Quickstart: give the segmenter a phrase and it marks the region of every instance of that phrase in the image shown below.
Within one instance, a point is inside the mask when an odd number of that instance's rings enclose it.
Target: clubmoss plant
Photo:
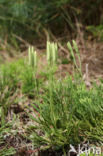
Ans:
[[[73,82],[71,75],[67,76],[64,80],[57,80],[55,77],[53,72],[51,72],[54,66],[53,64],[57,65],[54,63],[53,54],[57,54],[51,50],[54,45],[49,42],[47,44],[47,53],[48,67],[50,70],[49,78],[48,83],[45,88],[44,92],[40,97],[40,99],[38,99],[34,102],[38,105],[36,107],[33,103],[32,107],[38,112],[39,116],[36,118],[32,116],[31,117],[36,123],[37,126],[31,126],[29,130],[30,134],[30,137],[33,143],[35,148],[39,147],[41,150],[50,149],[56,150],[61,149],[65,152],[65,147],[69,146],[70,144],[75,145],[76,145],[84,141],[91,141],[93,144],[94,140],[99,143],[99,142],[103,142],[103,132],[102,128],[103,118],[103,90],[102,92],[103,87],[102,85],[98,86],[93,84],[93,87],[89,90],[87,89],[85,84],[81,78],[79,76],[80,82],[81,83],[77,83],[77,80],[74,76],[74,80]],[[74,65],[76,66],[78,73],[79,71],[80,76],[82,76],[82,74],[79,50],[75,41],[73,41],[73,48],[69,41],[67,45],[73,58]],[[80,65],[77,64],[75,55],[74,54],[74,49],[78,58],[79,64]]]
[[[57,43],[52,42],[54,43],[50,43],[48,40],[47,42],[47,60],[49,65],[53,65],[53,64],[57,63],[58,51]]]
[[[28,52],[28,57],[29,65],[35,69],[36,71],[37,65],[37,53],[38,52],[34,51],[34,47],[30,46],[29,45]]]
[[[34,148],[46,149],[61,150],[65,153],[65,149],[69,147],[70,144],[74,145],[78,145],[80,143],[88,140],[92,143],[99,143],[103,142],[103,84],[102,80],[99,86],[94,82],[89,90],[79,75],[78,81],[74,76],[73,78],[69,75],[63,79],[58,80],[55,76],[55,72],[57,68],[57,64],[58,52],[57,44],[53,43],[47,42],[47,44],[48,78],[42,82],[42,86],[38,85],[41,78],[38,78],[38,82],[36,77],[37,69],[37,57],[36,53],[33,48],[29,46],[28,55],[29,64],[23,60],[23,61],[12,62],[2,66],[0,69],[0,119],[1,130],[8,130],[5,128],[6,122],[6,118],[9,106],[15,102],[15,98],[14,93],[19,90],[20,92],[15,96],[19,98],[19,93],[26,97],[28,102],[30,102],[30,109],[38,116],[30,114],[31,118],[35,121],[29,128],[28,132],[34,146]],[[73,46],[68,41],[68,48],[73,58],[74,64],[78,72],[82,75],[82,74],[79,50],[75,41],[72,41]],[[78,59],[78,64],[77,64],[75,54]],[[31,99],[29,95],[33,95]],[[31,108],[31,102],[32,104],[33,108]],[[0,135],[4,133],[1,131]],[[36,90],[40,87],[40,89]]]
[[[35,80],[35,86],[38,93],[38,82],[36,78],[37,68],[37,53],[38,52],[34,51],[34,47],[30,46],[29,45],[28,52],[28,58],[29,64],[34,70],[33,74],[34,73],[33,79]]]
[[[48,89],[41,98],[42,98],[42,103],[41,105],[40,101],[36,102],[37,106],[33,106],[35,109],[40,115],[35,119],[33,116],[32,119],[37,123],[36,125],[38,126],[33,126],[30,132],[32,132],[32,133],[31,137],[34,145],[34,147],[38,147],[42,149],[52,148],[53,149],[62,149],[65,147],[71,145],[69,144],[75,145],[79,144],[85,140],[85,141],[96,142],[103,141],[103,133],[102,129],[103,117],[103,113],[102,109],[103,105],[102,101],[103,99],[103,95],[99,95],[99,89],[98,91],[95,87],[92,89],[88,90],[83,82],[80,85],[72,81],[72,78],[68,77],[69,78],[66,78],[64,82],[62,81],[52,80],[54,81],[51,86],[50,83],[47,87]]]
[[[72,56],[74,65],[81,76],[82,76],[82,68],[81,64],[80,53],[76,42],[74,41],[76,40],[72,40],[73,45],[73,47],[69,41],[67,44],[67,46],[71,55]],[[75,51],[78,59],[79,65],[77,63],[76,58],[74,52]]]

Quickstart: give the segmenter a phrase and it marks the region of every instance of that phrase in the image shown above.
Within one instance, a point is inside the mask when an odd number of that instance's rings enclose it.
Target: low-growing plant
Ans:
[[[78,47],[75,41],[72,41],[72,45],[69,41],[67,45],[73,59],[74,65],[77,69],[74,77],[68,75],[63,79],[55,77],[55,72],[58,68],[57,64],[58,52],[57,44],[53,43],[47,42],[47,64],[48,62],[47,70],[48,78],[39,86],[39,77],[37,81],[36,75],[38,71],[37,64],[37,57],[35,52],[33,48],[29,47],[28,61],[20,60],[21,61],[12,62],[7,65],[3,65],[0,70],[0,108],[1,112],[0,116],[1,120],[1,127],[6,124],[6,116],[9,106],[12,104],[10,99],[17,90],[20,90],[20,93],[24,94],[32,104],[33,110],[38,115],[29,115],[34,121],[34,125],[29,126],[29,137],[32,141],[34,148],[47,149],[51,149],[55,150],[62,149],[65,154],[65,148],[68,149],[70,144],[75,145],[88,140],[92,143],[99,143],[103,142],[103,86],[102,79],[100,85],[98,85],[95,83],[92,84],[91,88],[88,89],[82,79],[82,68],[80,59],[80,55]],[[32,95],[32,100],[28,98]],[[78,58],[78,64],[77,60]]]
[[[102,84],[98,85],[94,84],[89,90],[86,86],[85,82],[81,79],[82,75],[80,57],[79,51],[77,45],[75,41],[73,41],[73,47],[71,46],[70,42],[68,42],[68,47],[73,58],[74,64],[79,72],[77,75],[79,74],[81,76],[75,77],[72,81],[72,76],[68,76],[63,80],[56,80],[54,75],[50,73],[49,77],[49,81],[46,85],[46,89],[45,89],[43,94],[35,101],[36,105],[34,104],[32,105],[39,115],[36,117],[34,117],[30,115],[36,124],[37,125],[32,125],[29,129],[31,139],[35,148],[39,148],[42,150],[49,149],[58,150],[56,149],[61,149],[65,152],[64,148],[69,146],[70,144],[75,145],[84,141],[88,141],[88,140],[93,143],[98,142],[98,143],[103,142],[103,132],[102,128],[103,118],[103,88]],[[74,47],[74,49],[77,55],[79,61],[79,65],[77,64],[75,56],[73,50]],[[52,72],[53,66],[54,65],[50,65],[52,66],[49,66],[50,70]],[[48,57],[49,59],[50,57],[50,53],[49,53]]]
[[[0,107],[2,111],[1,122],[3,125],[5,122],[5,117],[6,117],[8,113],[8,109],[9,109],[11,105],[15,103],[14,101],[15,99],[15,95],[18,90],[21,90],[22,93],[28,95],[35,94],[34,91],[36,87],[35,83],[34,70],[30,67],[29,67],[27,63],[24,62],[24,60],[21,60],[13,62],[7,64],[1,65],[0,72]]]
[[[34,47],[30,47],[29,45],[28,53],[28,57],[29,65],[34,68],[35,71],[37,67],[37,53],[38,52],[34,51]]]
[[[50,43],[52,42],[47,41],[47,60],[49,65],[55,65],[53,64],[57,63],[58,51],[57,43]]]
[[[81,64],[80,53],[76,42],[74,41],[76,40],[72,40],[73,46],[72,46],[70,42],[67,43],[67,47],[68,47],[70,53],[73,60],[74,65],[81,76],[82,76],[82,68]],[[79,65],[78,65],[76,60],[75,53],[74,53],[75,51],[78,59]]]
[[[53,81],[51,85],[48,85],[48,91],[44,93],[45,94],[41,97],[43,102],[41,104],[40,101],[39,101],[35,103],[39,105],[37,107],[33,105],[33,106],[37,111],[40,115],[40,116],[36,118],[32,117],[33,119],[37,124],[37,126],[34,126],[32,132],[32,140],[35,148],[36,147],[40,147],[44,149],[51,148],[55,149],[62,148],[68,145],[73,144],[77,144],[85,140],[86,141],[88,140],[92,142],[95,140],[95,142],[102,141],[103,141],[103,133],[102,129],[103,115],[103,110],[102,112],[103,105],[102,100],[103,102],[103,95],[98,93],[101,91],[94,87],[89,90],[88,90],[83,82],[80,83],[82,84],[74,83],[70,77],[66,79],[65,78],[65,82]]]
[[[0,75],[0,107],[2,110],[1,123],[4,124],[5,120],[5,118],[8,112],[8,108],[12,105],[11,98],[15,93],[18,87],[19,79],[20,70],[19,70],[18,61],[17,63],[13,62],[14,63],[10,63],[7,65],[8,64],[2,65],[1,64]],[[18,76],[16,76],[17,74]]]
[[[21,76],[22,85],[21,83],[21,87],[22,91],[24,94],[33,95],[34,93],[34,91],[36,87],[36,79],[33,69],[30,67],[26,66],[26,70],[25,68]]]

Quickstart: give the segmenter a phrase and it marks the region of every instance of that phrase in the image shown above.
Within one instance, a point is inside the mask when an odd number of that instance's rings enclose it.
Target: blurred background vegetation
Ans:
[[[77,25],[79,22],[79,26],[82,27],[85,32],[90,33],[95,37],[100,38],[98,39],[103,40],[103,1],[101,0],[85,0],[87,1],[79,0],[49,0],[51,1],[45,0],[12,0],[0,0],[0,50],[5,49],[9,51],[11,47],[17,50],[21,50],[21,51],[25,49],[27,44],[25,43],[31,44],[44,42],[50,37],[51,39],[54,35],[56,39],[57,38],[60,38],[64,40],[69,37],[72,38],[72,37],[76,37],[77,33]]]

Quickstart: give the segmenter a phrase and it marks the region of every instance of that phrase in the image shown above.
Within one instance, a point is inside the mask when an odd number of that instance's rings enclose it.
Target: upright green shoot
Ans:
[[[36,79],[37,65],[37,53],[38,52],[34,51],[34,47],[30,46],[32,47],[29,46],[28,51],[28,58],[29,64],[34,70],[35,86],[37,87],[37,91],[38,90],[37,79]]]
[[[77,70],[80,74],[82,77],[82,73],[81,64],[80,53],[76,42],[73,40],[72,39],[73,47],[69,41],[67,44],[67,46],[73,59],[73,62]],[[74,54],[74,51],[75,51],[79,62],[79,66],[77,63],[76,58]],[[75,50],[73,50],[73,49],[74,49]]]
[[[81,75],[82,73],[82,69],[81,64],[80,53],[76,42],[74,41],[76,40],[72,40],[73,46],[78,58],[79,64],[79,68]]]
[[[52,42],[54,43],[50,43],[48,40],[47,42],[47,60],[49,65],[53,65],[57,63],[58,50],[57,43]]]
[[[28,50],[28,57],[29,65],[35,69],[36,71],[37,65],[37,53],[38,52],[34,51],[34,47],[29,47]]]
[[[50,104],[50,115],[53,123],[55,123],[54,107],[53,100],[53,95],[54,81],[54,76],[53,78],[54,73],[53,75],[57,62],[58,54],[58,48],[57,43],[52,42],[51,44],[48,40],[47,42],[47,58],[49,70],[49,83],[50,85],[49,90]]]

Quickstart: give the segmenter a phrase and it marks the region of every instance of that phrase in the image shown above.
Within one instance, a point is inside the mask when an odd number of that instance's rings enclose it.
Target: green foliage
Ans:
[[[16,152],[14,148],[12,147],[8,147],[8,145],[4,146],[6,134],[7,136],[9,132],[10,134],[11,126],[10,124],[5,124],[1,126],[0,127],[0,147],[3,147],[1,148],[0,149],[0,156],[10,156],[15,154]]]
[[[54,33],[55,35],[59,35],[64,33],[64,32],[63,28],[67,27],[67,29],[71,31],[71,30],[75,31],[75,17],[84,24],[90,25],[93,24],[100,24],[99,18],[100,20],[101,13],[99,13],[99,9],[102,3],[102,0],[98,0],[93,3],[92,4],[92,0],[83,1],[81,0],[76,1],[74,0],[50,0],[52,1],[44,0],[45,1],[40,0],[36,1],[36,0],[8,0],[1,0],[0,3],[0,27],[1,39],[6,40],[10,43],[15,46],[15,42],[16,43],[16,48],[19,44],[14,41],[18,40],[16,39],[14,34],[16,34],[16,36],[20,36],[22,38],[27,40],[32,43],[35,35],[36,34],[41,37],[42,35],[41,31],[44,31],[44,28],[48,29]]]
[[[42,70],[47,77],[44,81],[39,78],[37,79],[36,74],[41,74],[41,71],[34,67],[35,63],[34,54],[32,49],[30,49],[27,59],[13,62],[6,64],[1,66],[0,73],[0,109],[1,127],[6,125],[6,117],[8,112],[8,108],[14,103],[15,99],[14,94],[19,90],[21,94],[25,95],[26,99],[27,97],[29,102],[30,99],[30,104],[33,103],[33,104],[29,106],[30,110],[33,113],[35,109],[35,114],[30,116],[35,123],[28,127],[29,138],[33,141],[34,148],[38,147],[41,149],[51,149],[56,150],[61,149],[63,150],[71,144],[76,145],[84,141],[88,141],[88,140],[92,143],[99,143],[103,142],[103,86],[102,79],[100,84],[98,85],[95,83],[92,84],[91,88],[88,89],[82,79],[80,56],[78,47],[75,41],[72,41],[72,45],[69,41],[67,44],[69,51],[73,58],[74,65],[77,69],[79,71],[79,75],[76,73],[73,78],[69,75],[63,79],[60,76],[59,80],[55,75],[57,69],[57,44],[52,43],[48,43],[47,52],[48,59],[49,57],[50,64],[48,64],[46,73]],[[77,58],[79,63],[77,65]],[[33,67],[32,64],[32,58],[33,60]],[[28,57],[30,62],[28,63]],[[30,98],[32,95],[32,101]]]
[[[7,64],[1,65],[0,74],[0,106],[2,110],[2,117],[1,119],[3,124],[5,121],[5,116],[6,116],[8,112],[8,108],[14,103],[15,97],[14,99],[16,93],[21,90],[22,93],[28,95],[28,96],[31,95],[35,96],[33,95],[37,93],[34,93],[37,84],[35,76],[35,72],[34,69],[27,65],[29,64],[23,60],[19,60],[19,61],[12,62]]]
[[[103,25],[101,24],[102,25],[94,26],[88,26],[87,29],[89,31],[93,34],[94,37],[99,38],[99,40],[103,41]]]
[[[21,76],[22,85],[21,86],[22,92],[29,95],[33,95],[34,93],[34,92],[36,85],[36,80],[33,69],[26,66],[26,68],[23,72]]]
[[[0,150],[0,155],[3,156],[11,156],[15,154],[16,153],[14,149],[12,147],[8,149],[6,148],[2,148],[4,149]]]
[[[20,71],[19,70],[18,63],[9,63],[11,64],[2,65],[0,71],[0,98],[1,96],[0,101],[0,106],[2,110],[1,122],[4,124],[5,120],[5,116],[7,115],[8,111],[8,109],[12,103],[13,102],[11,96],[12,98],[17,89],[19,80],[19,77],[15,76],[20,74],[19,73]]]
[[[82,77],[82,70],[81,63],[79,50],[77,44],[74,40],[72,40],[73,46],[72,46],[70,42],[67,43],[67,47],[68,47],[70,53],[73,60],[74,66],[75,66],[77,70],[80,74]],[[79,62],[79,66],[77,63],[76,58],[74,54],[75,51]]]
[[[36,125],[29,127],[30,137],[34,145],[34,147],[38,147],[41,149],[53,149],[55,150],[60,149],[64,149],[66,146],[71,144],[76,145],[81,142],[84,141],[97,142],[103,141],[103,132],[102,128],[103,124],[103,101],[103,84],[97,85],[94,83],[92,87],[89,89],[87,89],[86,85],[83,81],[81,77],[79,76],[74,77],[73,81],[71,76],[67,76],[64,80],[56,80],[52,72],[55,67],[55,66],[51,65],[53,66],[49,66],[49,80],[48,84],[46,84],[43,94],[40,95],[35,101],[36,105],[34,104],[32,105],[35,110],[37,111],[38,115],[36,118],[30,115],[33,120],[34,120]],[[80,66],[81,68],[81,61],[79,67],[77,64],[73,49],[76,53],[79,60],[80,62],[80,58],[79,51],[77,45],[75,41],[73,41],[73,47],[68,41],[68,47],[73,58],[74,64],[79,72],[81,71]]]
[[[35,49],[33,47],[29,47],[28,51],[28,55],[29,65],[34,68],[35,71],[37,67],[37,52],[33,50]]]
[[[9,146],[9,145],[5,143],[7,136],[11,133],[11,129],[13,124],[13,122],[11,122],[7,123],[5,119],[5,117],[2,111],[3,111],[1,107],[0,108],[0,156],[9,156],[10,154],[10,156],[15,154],[16,152],[14,148]],[[4,120],[3,118],[4,116]]]
[[[2,65],[0,70],[1,74],[0,77],[2,81],[0,81],[0,86],[1,88],[5,88],[7,85],[10,89],[11,90],[15,90],[16,87],[19,80],[18,77],[15,77],[16,73],[18,75],[19,72],[21,72],[17,69],[18,65],[19,64],[13,63],[14,64],[11,63],[7,65]]]
[[[75,144],[73,145],[80,143],[86,139],[88,142],[88,140],[92,142],[94,141],[96,142],[103,141],[103,136],[102,138],[103,133],[102,129],[103,117],[103,109],[102,111],[103,105],[103,94],[102,96],[103,90],[103,86],[98,86],[100,87],[94,86],[89,91],[85,86],[84,82],[80,81],[78,85],[78,81],[73,82],[71,77],[69,76],[63,81],[52,80],[47,87],[47,91],[45,91],[43,96],[41,97],[43,102],[37,101],[35,102],[38,104],[37,108],[34,104],[33,106],[37,111],[40,115],[36,118],[32,117],[32,118],[36,123],[37,126],[33,126],[31,129],[32,133],[31,138],[35,147],[41,147],[41,149],[45,149],[50,148],[55,149],[62,148],[70,144]]]

